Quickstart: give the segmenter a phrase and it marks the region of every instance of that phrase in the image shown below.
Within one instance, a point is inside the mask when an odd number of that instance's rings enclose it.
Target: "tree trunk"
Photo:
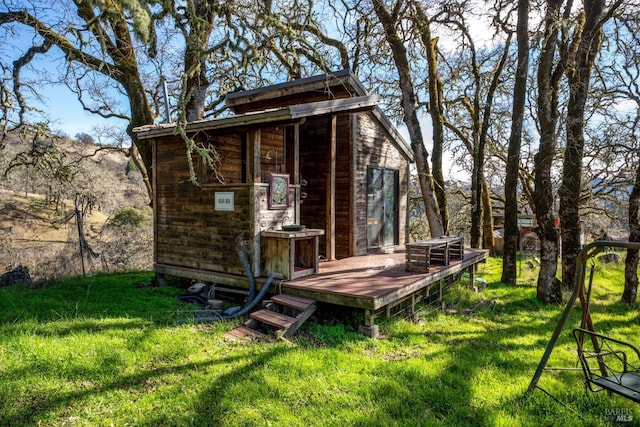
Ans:
[[[440,218],[438,204],[434,190],[434,185],[428,161],[428,153],[424,145],[421,129],[416,110],[416,97],[406,50],[403,40],[396,31],[396,21],[381,0],[373,0],[374,10],[384,30],[386,39],[390,47],[399,76],[399,83],[402,95],[401,100],[404,113],[404,121],[407,127],[416,164],[419,182],[425,206],[425,211],[432,237],[439,237],[444,235],[444,229]]]
[[[449,222],[448,199],[445,189],[446,187],[442,167],[442,161],[444,141],[444,120],[442,100],[442,84],[438,74],[437,61],[437,39],[433,39],[431,33],[429,19],[424,12],[419,2],[414,2],[414,6],[416,13],[416,19],[422,41],[425,48],[428,68],[429,112],[432,122],[432,135],[433,141],[432,158],[434,189],[440,212],[440,217],[443,228],[443,234],[449,233]]]
[[[486,180],[483,177],[482,188],[483,221],[483,248],[488,249],[493,252],[495,245],[493,221],[493,212],[489,190]]]
[[[523,122],[526,100],[527,76],[529,56],[528,35],[528,22],[529,0],[518,0],[517,40],[518,52],[518,60],[515,80],[512,113],[511,132],[508,145],[508,151],[506,167],[505,188],[505,216],[503,265],[501,281],[510,284],[515,284],[517,277],[517,251],[518,225],[517,221],[518,213],[518,198],[517,194]]]
[[[545,22],[545,31],[542,50],[540,54],[537,77],[538,81],[537,105],[540,130],[540,139],[538,152],[534,155],[534,181],[535,185],[534,194],[534,206],[537,224],[536,231],[540,241],[540,269],[537,282],[537,298],[544,302],[552,304],[560,304],[562,300],[562,290],[556,278],[559,248],[558,243],[558,237],[554,225],[554,197],[551,173],[556,147],[556,129],[558,117],[558,98],[559,84],[566,62],[566,56],[561,53],[559,63],[555,65],[558,42],[558,36],[560,29],[562,0],[548,0],[546,9]],[[560,46],[561,52],[565,46]]]
[[[153,203],[153,193],[152,184],[153,180],[152,155],[152,151],[151,144],[145,141],[140,143],[132,130],[136,127],[153,123],[153,115],[137,68],[132,68],[125,79],[121,83],[124,87],[128,97],[131,114],[131,119],[127,128],[127,132],[133,140],[133,146],[130,152],[131,158],[141,174],[151,202]]]
[[[635,304],[637,298],[638,278],[638,267],[639,255],[637,249],[628,249],[625,261],[625,278],[624,291],[622,297],[622,302],[629,304]],[[640,165],[636,170],[635,181],[629,199],[629,206],[628,210],[629,216],[629,225],[630,229],[629,242],[640,242]]]
[[[562,243],[562,280],[565,287],[569,288],[573,286],[576,270],[576,259],[581,247],[581,230],[579,208],[582,178],[582,163],[584,148],[585,107],[588,95],[592,68],[601,45],[602,37],[602,18],[605,4],[604,0],[585,2],[585,9],[581,15],[576,28],[577,48],[573,58],[573,66],[569,68],[567,74],[569,85],[569,100],[567,108],[567,141],[564,156],[562,182],[559,193],[560,199],[560,216]]]
[[[540,268],[537,283],[537,298],[545,303],[558,305],[562,303],[562,289],[561,282],[556,277],[558,265],[559,247],[558,235],[554,226],[554,198],[551,177],[551,171],[555,150],[555,119],[552,123],[541,120],[541,138],[538,153],[534,156],[535,170],[535,210],[537,225],[536,229],[540,242]],[[547,95],[540,93],[539,97]]]
[[[141,173],[150,199],[153,201],[152,152],[150,144],[146,143],[139,143],[132,130],[136,127],[153,123],[153,114],[149,104],[146,91],[139,72],[136,52],[124,11],[120,15],[111,17],[108,31],[104,31],[92,5],[88,2],[76,2],[78,15],[88,23],[95,21],[94,25],[88,26],[100,42],[105,52],[113,61],[111,70],[106,70],[99,66],[93,65],[89,56],[58,40],[57,44],[65,53],[67,61],[79,63],[119,82],[127,95],[131,116],[127,130],[127,132],[136,148],[131,150],[131,157]],[[116,42],[106,35],[113,31],[113,38]]]
[[[488,134],[491,121],[491,113],[495,94],[499,86],[502,73],[509,56],[509,47],[512,34],[509,32],[501,58],[494,72],[482,109],[482,116],[480,116],[480,76],[477,64],[474,64],[474,72],[476,83],[473,106],[473,113],[474,129],[472,186],[471,233],[471,247],[476,248],[480,246],[481,230],[484,231],[483,247],[492,250],[494,245],[493,234],[493,225],[491,219],[491,203],[484,173],[484,167]],[[482,220],[491,221],[488,225]]]
[[[470,246],[473,248],[481,248],[482,214],[482,198],[483,164],[482,166],[483,159],[480,159],[480,153],[484,152],[478,148],[478,142],[474,142],[474,150],[472,154],[473,158],[473,163],[471,181],[471,217],[470,240]]]
[[[210,35],[213,29],[213,24],[215,13],[213,2],[201,0],[195,0],[190,11],[194,16],[190,17],[189,35],[186,39],[184,71],[185,84],[184,88],[185,92],[184,108],[187,122],[195,121],[204,118],[206,93],[210,83],[206,76],[207,66],[208,44]]]

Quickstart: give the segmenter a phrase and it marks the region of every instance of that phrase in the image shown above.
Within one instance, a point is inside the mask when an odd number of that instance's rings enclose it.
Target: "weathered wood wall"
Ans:
[[[268,183],[241,183],[244,136],[241,132],[224,136],[201,133],[197,138],[217,148],[222,158],[220,171],[227,185],[217,184],[198,156],[194,155],[194,165],[201,187],[189,183],[189,172],[185,144],[180,137],[166,137],[156,141],[154,146],[156,175],[154,208],[155,222],[155,263],[234,274],[244,275],[244,270],[236,252],[236,237],[243,233],[251,249],[251,262],[255,270],[259,270],[260,249],[259,232],[265,229],[278,227],[283,223],[293,223],[295,218],[295,201],[298,196],[299,187],[290,187],[290,206],[286,209],[268,210]],[[215,196],[215,192],[234,192],[234,211],[215,211]],[[282,151],[284,131],[273,128],[262,133],[267,147]],[[275,155],[271,161],[265,161],[265,167],[275,167]]]
[[[309,118],[300,128],[300,167],[301,183],[306,184],[301,186],[301,191],[307,194],[301,203],[300,210],[300,223],[309,228],[325,229],[326,212],[326,190],[328,167],[328,123],[326,118]],[[320,254],[325,255],[325,238],[323,235],[320,239]]]
[[[285,127],[282,126],[276,127],[261,128],[260,160],[260,164],[263,175],[262,181],[268,183],[268,173],[289,173],[286,169],[286,152],[284,143]],[[270,159],[264,159],[268,153]]]
[[[163,137],[154,141],[155,193],[155,261],[160,264],[240,275],[245,273],[236,253],[236,237],[243,232],[251,249],[252,267],[260,273],[260,231],[298,222],[310,228],[326,229],[329,161],[329,117],[308,118],[300,127],[299,146],[300,174],[306,185],[290,186],[290,206],[286,209],[268,209],[268,172],[288,173],[292,163],[290,142],[285,140],[286,128],[282,126],[265,127],[260,130],[260,168],[262,172],[262,182],[246,182],[247,155],[252,149],[246,132],[201,131],[195,138],[199,143],[216,148],[221,156],[220,173],[226,185],[220,184],[197,155],[193,156],[195,168],[201,187],[190,184],[185,142],[178,136]],[[405,244],[407,222],[408,162],[393,144],[391,137],[370,111],[338,115],[336,125],[336,155],[335,198],[336,256],[340,258],[367,254],[367,165],[399,170],[399,244]],[[233,191],[235,208],[233,212],[215,211],[215,193],[219,191]],[[307,194],[297,213],[296,206],[302,192]],[[320,240],[321,255],[326,247],[326,238]],[[263,159],[268,152],[271,159]],[[277,168],[275,149],[278,153]]]
[[[319,117],[308,119],[300,128],[300,172],[307,185],[301,187],[301,191],[307,194],[300,208],[301,223],[310,228],[326,229],[328,175],[329,171],[329,117]],[[351,115],[338,115],[336,131],[337,137],[335,201],[336,219],[336,258],[342,258],[351,256],[352,228],[351,224],[352,216],[352,195],[351,191],[352,169],[352,126]],[[320,236],[320,253],[325,256],[326,236]]]
[[[335,206],[336,212],[336,258],[342,258],[353,256],[352,246],[354,235],[352,220],[354,214],[353,209],[354,205],[353,200],[353,187],[352,182],[354,176],[353,167],[353,114],[347,115],[339,115],[337,119],[337,125],[336,129],[337,137],[336,178]]]
[[[244,133],[216,134],[201,132],[194,137],[194,141],[204,148],[214,148],[219,156],[220,161],[217,173],[207,166],[197,152],[192,154],[193,162],[199,184],[211,183],[217,184],[223,182],[229,184],[243,182],[243,161],[246,148],[246,138]],[[176,173],[188,172],[188,167],[185,171],[182,160],[186,160],[186,143],[178,136],[163,139],[161,144],[165,145],[162,158],[159,159],[163,168],[180,167],[180,171],[172,169]],[[172,176],[167,176],[166,180],[171,180]]]
[[[236,237],[243,232],[247,240],[253,238],[253,227],[251,209],[254,197],[254,185],[243,185],[205,186],[198,188],[186,181],[173,187],[167,185],[159,187],[156,192],[156,263],[236,274],[244,274],[242,266],[236,252]],[[233,191],[235,200],[235,210],[231,212],[214,210],[214,197],[216,191]]]

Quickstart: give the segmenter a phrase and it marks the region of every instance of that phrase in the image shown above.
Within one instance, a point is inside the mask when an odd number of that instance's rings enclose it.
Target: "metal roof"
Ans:
[[[364,96],[369,95],[362,84],[350,70],[346,69],[339,71],[326,74],[322,74],[309,77],[276,84],[252,89],[228,93],[225,98],[227,105],[232,108],[238,104],[242,104],[264,98],[268,99],[280,97],[284,94],[297,93],[321,89],[334,86],[342,86],[347,85],[350,92],[356,96]]]
[[[360,110],[371,110],[384,101],[380,95],[369,95],[349,98],[300,104],[260,111],[234,115],[226,117],[202,120],[187,123],[184,129],[188,132],[193,132],[205,130],[222,129],[280,122],[291,122],[300,121],[307,117],[324,115],[343,112],[352,112]],[[161,136],[175,135],[177,127],[175,123],[139,126],[133,129],[139,139],[146,139]]]

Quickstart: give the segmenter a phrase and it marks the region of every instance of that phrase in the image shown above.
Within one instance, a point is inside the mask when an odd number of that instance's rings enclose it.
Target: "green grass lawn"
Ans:
[[[635,420],[619,425],[639,425],[640,407],[619,397],[585,391],[581,371],[544,372],[539,384],[567,405],[567,409],[539,390],[526,399],[522,398],[563,308],[538,304],[533,283],[507,286],[499,282],[501,261],[492,258],[479,270],[489,286],[478,294],[460,285],[447,294],[447,311],[421,314],[417,324],[396,318],[381,323],[382,339],[372,340],[353,332],[353,314],[345,315],[344,322],[307,322],[295,339],[242,342],[225,340],[224,334],[236,323],[196,324],[173,324],[171,312],[181,307],[173,296],[184,291],[173,287],[153,288],[141,286],[151,281],[152,273],[127,273],[63,280],[31,288],[20,286],[0,289],[0,425],[87,426],[421,426],[608,425],[607,416],[618,410],[630,411]],[[598,330],[640,346],[640,320],[638,308],[620,304],[623,266],[597,268],[592,313]],[[581,308],[576,308],[549,362],[550,366],[577,366],[575,347],[569,329],[577,325]],[[483,299],[493,303],[477,305]]]

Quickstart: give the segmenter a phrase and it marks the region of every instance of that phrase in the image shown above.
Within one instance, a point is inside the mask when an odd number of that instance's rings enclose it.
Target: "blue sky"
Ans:
[[[43,95],[47,98],[46,110],[52,121],[52,129],[59,130],[72,137],[79,133],[86,133],[91,135],[95,127],[113,126],[126,127],[126,122],[116,119],[106,119],[90,113],[83,110],[75,95],[69,89],[62,85],[48,85],[46,91]]]
[[[97,115],[84,111],[75,94],[62,84],[48,83],[39,88],[39,94],[46,105],[39,105],[37,101],[31,100],[31,105],[36,105],[43,110],[51,122],[51,129],[60,131],[72,138],[79,133],[86,133],[95,137],[95,128],[117,127],[124,129],[128,123],[119,119],[106,119]],[[56,68],[65,67],[65,61],[61,52],[55,47],[45,55],[39,55],[32,63],[33,68],[45,73],[50,69],[52,76],[57,73]],[[18,26],[17,30],[18,40],[14,40],[8,45],[13,45],[14,52],[10,53],[6,51],[2,52],[16,59],[20,49],[31,45],[33,33]],[[421,121],[424,139],[428,150],[431,151],[431,126],[429,117],[423,117]],[[458,176],[460,172],[452,168],[450,159],[445,158],[445,172],[452,176]],[[37,80],[27,67],[23,71],[23,78],[26,80],[30,78]],[[404,125],[397,125],[398,129],[404,138],[408,141],[408,134]],[[0,46],[0,51],[4,50]]]
[[[46,105],[39,105],[46,113],[50,119],[52,129],[61,131],[72,138],[79,133],[85,133],[95,137],[96,135],[95,128],[100,128],[116,126],[123,129],[127,126],[127,122],[120,119],[107,119],[88,112],[83,109],[75,94],[62,84],[49,84],[43,87],[43,92],[38,94],[44,98]],[[468,173],[460,170],[453,165],[448,153],[444,153],[444,164],[445,178],[454,178],[464,180],[468,178]],[[54,67],[58,61],[63,61],[61,56],[57,56],[51,50],[47,56],[38,58],[34,63],[34,67],[45,70],[47,66]],[[431,122],[429,117],[422,117],[421,124],[425,143],[430,153],[432,143]],[[409,142],[409,136],[405,125],[400,123],[397,128],[406,141]],[[29,76],[28,71],[24,70],[25,77]],[[43,61],[46,64],[43,69]]]
[[[36,86],[38,99],[27,90],[23,89],[23,95],[27,100],[28,104],[42,110],[44,114],[51,122],[51,129],[59,130],[72,137],[81,132],[91,134],[94,127],[118,126],[124,129],[128,125],[125,121],[117,119],[106,119],[97,115],[84,111],[76,95],[64,85],[48,82],[37,84],[43,80],[43,75],[50,74],[51,79],[58,79],[59,69],[66,68],[66,61],[61,51],[54,46],[44,55],[40,54],[35,57],[28,66],[24,67],[21,72],[21,79],[24,83],[35,82]],[[9,63],[19,58],[33,42],[34,36],[32,30],[16,24],[13,28],[14,40],[0,47],[0,53],[5,61]],[[43,120],[36,113],[30,113],[29,120]]]

